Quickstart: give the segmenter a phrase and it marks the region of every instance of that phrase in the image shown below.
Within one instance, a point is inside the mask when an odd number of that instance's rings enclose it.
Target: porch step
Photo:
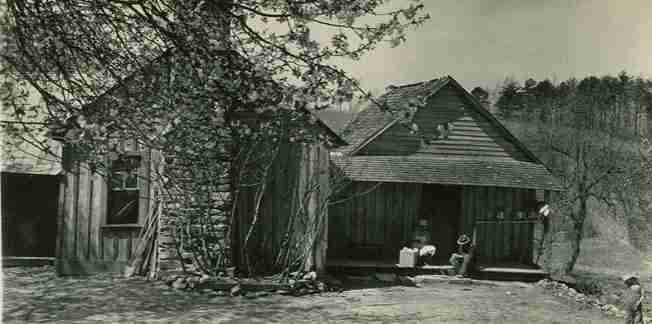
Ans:
[[[514,281],[534,282],[549,277],[549,273],[541,269],[533,268],[507,267],[482,267],[477,271],[476,276],[480,279],[491,280]]]
[[[8,256],[6,257],[2,257],[2,267],[16,267],[20,266],[25,267],[36,267],[48,265],[54,265],[55,259],[57,258],[51,257],[16,257]]]

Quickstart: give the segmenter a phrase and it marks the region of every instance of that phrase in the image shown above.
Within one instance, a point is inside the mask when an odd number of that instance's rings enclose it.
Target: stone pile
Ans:
[[[250,298],[260,297],[275,293],[277,294],[297,296],[333,291],[340,291],[342,287],[342,283],[338,279],[327,276],[318,278],[316,272],[313,271],[309,272],[293,272],[286,276],[278,275],[256,279],[228,277],[227,276],[189,275],[173,275],[165,279],[166,284],[175,289],[210,294],[218,296],[241,296]]]
[[[599,309],[604,313],[611,316],[624,317],[624,311],[618,309],[615,305],[604,302],[596,297],[584,294],[571,287],[567,286],[566,284],[548,279],[544,279],[536,283],[536,285],[549,291],[556,296],[570,299],[587,306],[600,308]]]

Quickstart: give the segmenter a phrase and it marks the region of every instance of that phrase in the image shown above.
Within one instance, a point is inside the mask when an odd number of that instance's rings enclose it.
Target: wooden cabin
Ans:
[[[175,238],[168,224],[174,223],[173,214],[168,211],[174,207],[161,202],[161,192],[157,174],[165,174],[167,167],[159,152],[142,146],[133,140],[122,141],[122,155],[112,158],[110,174],[115,176],[110,178],[76,157],[75,153],[64,148],[64,173],[61,199],[59,205],[59,226],[56,263],[59,274],[88,274],[100,272],[122,272],[134,257],[150,215],[157,214],[155,263],[151,263],[150,273],[166,274],[182,272],[182,252],[176,249]],[[290,216],[295,214],[301,207],[301,199],[307,197],[310,207],[303,217],[312,218],[325,218],[327,213],[319,214],[325,207],[324,197],[328,197],[329,153],[333,145],[344,145],[343,141],[325,125],[318,121],[314,126],[330,139],[307,144],[284,142],[272,166],[258,221],[261,231],[256,231],[248,245],[249,250],[254,251],[256,264],[263,267],[273,265],[283,240]],[[230,246],[232,265],[243,267],[242,245],[253,216],[253,210],[256,200],[253,192],[242,191],[236,202],[238,206]],[[319,237],[325,244],[315,244],[317,253],[309,255],[312,267],[325,267],[326,246],[325,233]],[[318,191],[308,193],[304,187],[310,181],[316,181],[321,185]]]
[[[133,140],[118,138],[123,155],[107,157],[108,174],[118,175],[110,178],[86,163],[72,150],[63,148],[64,174],[61,199],[59,205],[59,227],[57,250],[57,268],[60,274],[82,274],[106,271],[119,272],[135,257],[138,245],[142,242],[149,219],[156,218],[155,262],[151,263],[151,272],[167,273],[180,271],[184,252],[178,250],[174,233],[174,208],[161,198],[161,184],[153,180],[176,167],[167,163],[160,153],[143,146]],[[309,217],[315,217],[315,211],[323,209],[322,198],[328,195],[328,158],[331,147],[345,144],[342,140],[320,120],[298,126],[314,129],[319,133],[319,140],[306,144],[286,142],[281,144],[282,149],[274,160],[258,220],[264,230],[255,232],[248,245],[250,249],[256,251],[256,261],[265,266],[272,264],[281,244],[287,219],[300,207],[297,201],[300,196],[307,196],[312,208]],[[183,66],[174,51],[169,50],[107,91],[108,96],[100,96],[96,102],[87,105],[89,113],[103,105],[112,105],[110,98],[133,95],[144,97],[180,79],[179,75],[184,75]],[[242,266],[242,241],[247,234],[247,226],[251,223],[255,194],[244,191],[237,199],[235,221],[225,220],[225,227],[235,226],[230,232],[232,237],[224,238],[234,266]],[[322,184],[324,189],[306,195],[304,191],[294,189],[314,178]],[[236,52],[224,51],[221,54],[234,66],[241,64],[242,69],[251,68]],[[267,116],[257,115],[253,116],[243,107],[232,116],[249,124]],[[325,264],[325,251],[322,256],[312,256],[312,262],[321,265]],[[217,194],[230,194],[227,188]],[[314,118],[308,110],[300,109],[306,114]],[[315,250],[319,250],[321,245],[317,244]],[[320,237],[325,242],[325,234]]]
[[[330,154],[342,177],[352,183],[331,205],[329,213],[329,238],[328,261],[330,265],[354,264],[373,261],[379,264],[397,264],[400,249],[411,244],[416,224],[420,220],[428,220],[432,243],[437,247],[436,262],[444,265],[457,249],[456,240],[461,233],[474,237],[477,247],[477,259],[481,265],[533,265],[534,226],[538,222],[535,207],[547,191],[560,189],[559,184],[542,162],[519,141],[452,77],[448,76],[429,81],[389,88],[387,92],[359,113],[342,134],[348,145]]]

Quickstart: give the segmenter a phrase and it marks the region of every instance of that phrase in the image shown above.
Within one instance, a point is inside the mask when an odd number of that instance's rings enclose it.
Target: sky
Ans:
[[[408,41],[397,48],[380,47],[357,62],[349,62],[339,65],[361,81],[362,85],[377,94],[391,84],[398,85],[432,79],[444,75],[451,75],[469,90],[478,85],[492,90],[507,77],[512,77],[521,82],[530,77],[540,81],[546,78],[560,82],[571,77],[581,78],[591,75],[617,74],[624,70],[633,75],[652,77],[652,0],[422,0],[431,17],[422,27],[408,32]],[[399,3],[408,0],[394,0]]]

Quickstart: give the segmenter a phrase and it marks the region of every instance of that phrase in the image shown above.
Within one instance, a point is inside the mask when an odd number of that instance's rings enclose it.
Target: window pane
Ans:
[[[140,164],[140,157],[136,156],[121,156],[120,158],[114,161],[113,160],[112,166],[113,170],[118,171],[130,171],[134,169],[138,169],[138,168]]]
[[[111,189],[115,190],[119,190],[123,188],[124,186],[124,173],[122,172],[114,172],[111,176],[110,181],[111,179]]]
[[[107,219],[107,224],[134,224],[138,223],[139,199],[139,192],[136,190],[131,190],[129,191],[111,191],[109,199],[109,211]]]
[[[129,172],[129,173],[125,175],[125,179],[124,186],[125,189],[137,189],[138,187],[138,179],[137,172]]]

